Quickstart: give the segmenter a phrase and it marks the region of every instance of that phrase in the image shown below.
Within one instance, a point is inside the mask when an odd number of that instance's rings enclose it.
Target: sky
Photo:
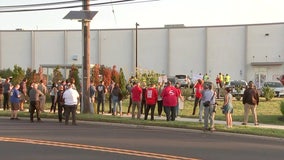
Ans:
[[[284,17],[283,0],[152,0],[143,0],[149,2],[137,3],[132,3],[116,5],[93,6],[89,9],[92,11],[98,11],[98,13],[91,22],[91,29],[106,29],[135,28],[136,22],[139,23],[139,27],[144,28],[164,27],[164,25],[175,24],[183,24],[186,26],[201,26],[224,25],[252,24],[265,23],[273,23],[284,22]],[[0,30],[13,30],[17,29],[30,30],[50,30],[81,29],[81,23],[75,20],[66,20],[62,18],[71,11],[78,11],[82,8],[76,8],[57,10],[42,11],[6,13],[1,12],[1,11],[6,10],[3,6],[23,5],[45,3],[69,1],[71,0],[0,0],[0,20],[1,20]],[[91,3],[117,1],[115,0],[91,0]],[[82,3],[75,3],[75,5],[79,5]]]

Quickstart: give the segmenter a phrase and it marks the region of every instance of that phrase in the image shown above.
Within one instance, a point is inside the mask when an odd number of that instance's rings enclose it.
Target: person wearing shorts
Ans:
[[[19,120],[18,116],[17,118],[17,113],[20,108],[20,96],[21,98],[20,91],[19,92],[20,85],[18,84],[11,90],[10,94],[11,110],[11,118],[9,119],[14,120]]]

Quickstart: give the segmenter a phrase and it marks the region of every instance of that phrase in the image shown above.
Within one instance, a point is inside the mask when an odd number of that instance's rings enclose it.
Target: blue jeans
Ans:
[[[118,96],[112,96],[112,107],[113,113],[116,113],[117,111],[117,107],[116,109],[117,105],[117,103],[121,111],[121,105],[119,99],[118,101]]]

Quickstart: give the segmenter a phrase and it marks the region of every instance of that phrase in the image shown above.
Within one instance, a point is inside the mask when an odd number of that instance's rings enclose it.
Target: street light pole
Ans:
[[[136,75],[135,73],[136,77],[137,80],[138,76],[137,74],[138,70],[138,27],[139,25],[136,21],[135,27],[136,25],[136,53],[135,51],[136,55],[135,57],[136,59],[135,67],[135,71]]]

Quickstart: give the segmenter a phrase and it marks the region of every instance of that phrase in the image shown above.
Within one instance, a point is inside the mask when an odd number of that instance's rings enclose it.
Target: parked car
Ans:
[[[275,96],[280,97],[280,96],[284,96],[284,85],[279,81],[266,81],[268,82],[264,82],[263,86],[272,88],[274,90],[275,94]],[[262,94],[263,96],[263,93]]]
[[[188,76],[186,75],[175,75],[176,83],[179,82],[181,86],[181,87],[185,87],[186,88],[190,86],[190,81]]]
[[[176,80],[175,76],[167,76],[167,81],[170,81],[173,86],[176,82]]]
[[[242,96],[243,95],[246,88],[248,84],[247,83],[245,80],[231,80],[228,85],[224,86],[227,87],[231,88],[231,94],[234,96],[238,95]]]

